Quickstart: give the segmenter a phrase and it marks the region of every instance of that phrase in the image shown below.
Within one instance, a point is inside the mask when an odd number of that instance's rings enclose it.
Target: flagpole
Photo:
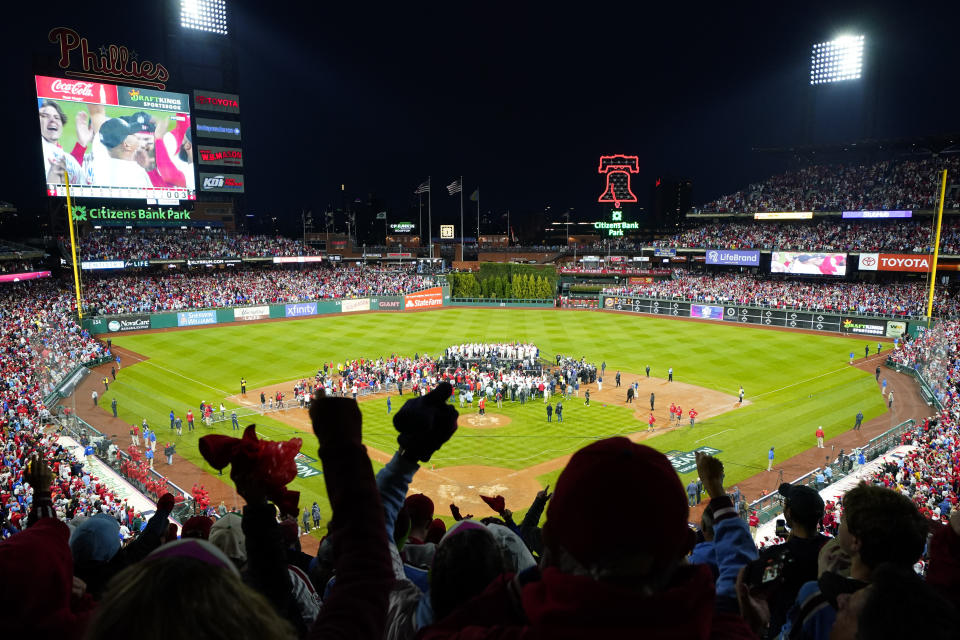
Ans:
[[[510,212],[509,208],[507,213],[508,227],[507,233],[508,237],[508,246],[511,246],[512,232],[510,225]]]
[[[418,246],[418,248],[422,248],[422,193],[418,193],[418,211],[419,215],[418,232],[421,241]]]
[[[80,288],[80,281],[78,267],[76,236],[74,228],[74,224],[70,191],[70,183],[68,171],[64,171],[66,197],[68,224],[70,234],[72,263],[75,287],[75,291],[77,307],[78,319],[83,320],[83,309]]]
[[[464,249],[464,229],[463,206],[463,179],[461,175],[460,182],[460,202],[461,224],[461,260],[465,260]]]
[[[477,188],[477,235],[478,257],[479,255],[479,248],[480,226],[480,197],[479,188]]]
[[[433,257],[432,240],[432,189],[431,176],[428,176],[428,221],[429,229],[428,233],[429,255],[432,262]],[[431,264],[431,268],[434,266]]]

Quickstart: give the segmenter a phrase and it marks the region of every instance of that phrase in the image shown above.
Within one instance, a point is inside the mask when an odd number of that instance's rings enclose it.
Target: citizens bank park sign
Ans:
[[[924,273],[930,271],[932,263],[932,256],[927,255],[901,254],[861,253],[859,257],[859,271],[883,271]]]
[[[190,221],[190,210],[158,207],[157,209],[112,209],[105,207],[72,206],[72,217],[75,222],[91,222],[117,220],[122,221]]]

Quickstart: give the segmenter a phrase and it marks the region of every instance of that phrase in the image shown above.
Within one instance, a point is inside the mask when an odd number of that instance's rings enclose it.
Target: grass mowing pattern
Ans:
[[[250,389],[312,375],[323,363],[355,358],[424,353],[439,355],[445,347],[463,342],[529,341],[537,344],[545,358],[558,353],[607,363],[607,369],[641,373],[649,363],[652,376],[664,377],[672,365],[676,380],[735,394],[742,383],[751,405],[647,441],[659,450],[690,450],[706,444],[722,450],[729,485],[766,468],[766,451],[775,445],[779,461],[812,447],[815,428],[822,424],[829,437],[852,426],[854,413],[862,409],[867,421],[886,411],[872,376],[846,364],[849,351],[860,354],[868,340],[830,335],[815,335],[650,317],[585,311],[554,312],[535,309],[448,309],[410,314],[370,314],[322,317],[273,323],[224,325],[204,329],[113,337],[114,343],[150,358],[139,365],[127,362],[104,399],[117,397],[121,418],[136,424],[145,416],[162,443],[168,441],[170,408],[182,416],[191,407],[196,415],[203,399],[216,404],[226,396],[238,393],[240,376],[246,377]],[[475,464],[520,469],[573,452],[597,438],[645,429],[624,406],[582,405],[582,398],[564,403],[564,425],[546,423],[543,402],[505,403],[502,412],[512,419],[511,425],[490,431],[463,429],[430,461],[437,466]],[[383,400],[360,403],[364,413],[364,438],[368,445],[390,454],[395,449],[395,434]],[[273,439],[304,437],[304,454],[316,458],[317,440],[269,417],[256,417],[258,433]],[[319,501],[325,514],[330,513],[322,478],[297,479],[291,488],[302,492],[301,505]],[[178,442],[177,453],[209,471],[198,452],[196,438],[207,432],[200,427],[193,435],[186,432]],[[539,477],[542,483],[555,484],[558,470]],[[658,394],[658,401],[669,403],[669,398]],[[221,424],[218,433],[231,432]]]

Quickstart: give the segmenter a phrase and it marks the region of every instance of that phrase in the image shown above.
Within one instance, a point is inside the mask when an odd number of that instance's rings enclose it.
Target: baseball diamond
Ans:
[[[496,486],[520,515],[539,488],[554,483],[570,454],[591,441],[614,435],[627,435],[670,454],[685,481],[693,470],[680,453],[707,446],[723,451],[729,484],[749,478],[765,468],[767,447],[774,444],[783,459],[809,448],[809,433],[820,423],[833,434],[849,427],[852,406],[862,410],[867,420],[887,414],[871,374],[845,365],[845,353],[864,348],[862,339],[673,319],[587,311],[457,308],[408,314],[376,313],[231,325],[192,330],[143,331],[114,335],[113,344],[124,357],[124,372],[110,390],[119,400],[121,422],[162,422],[172,408],[178,414],[205,401],[237,411],[243,424],[256,423],[258,433],[275,440],[301,435],[305,456],[316,453],[306,412],[289,402],[296,379],[313,376],[322,363],[399,354],[440,353],[449,345],[465,342],[536,342],[547,366],[553,353],[575,354],[593,362],[606,362],[607,379],[601,392],[595,384],[582,386],[577,396],[564,400],[564,422],[545,422],[543,400],[505,402],[492,414],[478,417],[476,406],[461,410],[460,430],[417,478],[411,491],[456,495],[464,509],[481,510],[478,487]],[[396,439],[384,393],[360,399],[364,418],[364,439],[376,467],[388,461]],[[176,448],[182,463],[210,473],[197,450],[196,439],[207,432],[229,433],[228,420],[184,434]],[[326,502],[322,477],[297,478],[291,485],[310,501]],[[640,400],[656,392],[655,431],[647,433],[646,401],[627,406],[626,389],[636,381]],[[260,391],[270,397],[283,390],[292,409],[259,412]],[[684,412],[682,422],[671,424],[668,407],[675,402]],[[409,389],[401,396],[390,394],[394,414],[409,396]],[[686,413],[693,408],[700,414],[691,429]],[[247,379],[247,397],[240,397],[239,378]],[[612,385],[615,370],[621,370],[622,387]],[[737,398],[740,385],[746,390],[742,406]],[[667,369],[674,369],[674,382],[667,382]],[[592,401],[586,407],[584,396],[589,389]],[[170,476],[176,479],[181,471],[176,465]]]

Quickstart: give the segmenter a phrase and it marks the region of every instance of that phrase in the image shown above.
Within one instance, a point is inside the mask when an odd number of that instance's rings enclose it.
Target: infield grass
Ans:
[[[649,364],[654,377],[664,377],[671,366],[676,380],[736,395],[740,383],[752,404],[697,423],[695,430],[680,429],[645,441],[660,450],[689,451],[705,445],[721,449],[729,486],[766,468],[767,449],[775,445],[778,460],[784,460],[814,445],[813,431],[822,424],[829,438],[852,427],[854,414],[861,409],[867,421],[887,411],[872,375],[847,365],[849,351],[860,354],[869,340],[768,330],[737,325],[704,324],[655,317],[585,311],[559,311],[535,309],[446,309],[419,313],[378,313],[323,317],[258,324],[232,324],[194,330],[111,336],[115,344],[150,358],[138,364],[126,362],[103,399],[117,397],[120,417],[133,423],[145,417],[163,442],[167,440],[170,409],[181,415],[190,407],[196,415],[201,400],[216,404],[239,391],[239,378],[246,377],[249,390],[316,374],[322,363],[391,355],[440,354],[445,347],[464,342],[533,341],[547,360],[559,353],[607,365],[607,369],[639,373]],[[575,451],[595,439],[644,429],[627,407],[593,404],[588,408],[576,399],[564,404],[564,425],[546,423],[542,401],[490,410],[510,416],[510,425],[490,431],[462,429],[431,460],[437,467],[471,464],[522,469]],[[385,399],[362,402],[365,443],[388,454],[395,450],[395,436]],[[272,439],[304,438],[303,453],[316,459],[316,439],[270,417],[256,415],[257,431]],[[295,480],[291,488],[302,492],[301,505],[319,501],[325,515],[329,513],[322,476]],[[196,438],[210,431],[202,428],[179,439],[176,452],[209,471],[198,452]],[[554,483],[559,470],[539,476],[541,483]],[[231,433],[227,422],[217,432]],[[393,411],[401,405],[395,396]]]

